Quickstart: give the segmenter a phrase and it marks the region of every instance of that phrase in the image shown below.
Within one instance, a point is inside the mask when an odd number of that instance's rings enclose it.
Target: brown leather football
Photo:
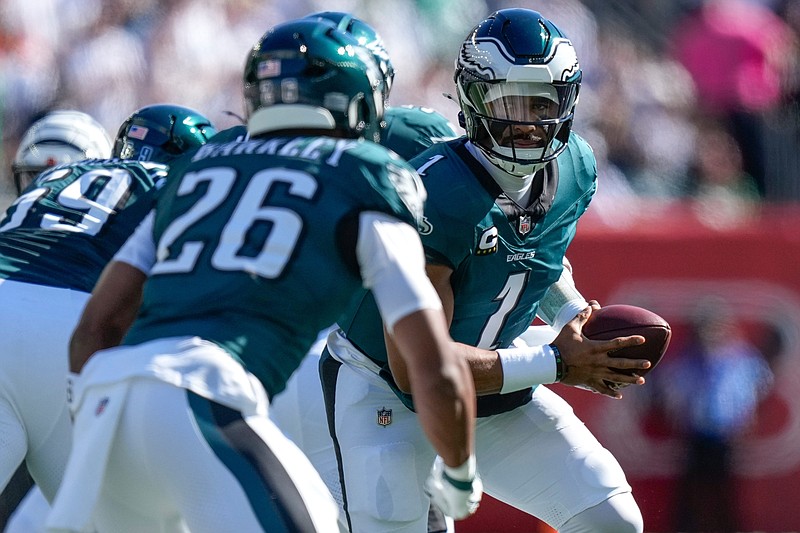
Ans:
[[[644,308],[636,306],[623,304],[613,304],[594,311],[583,328],[583,333],[587,338],[595,340],[607,340],[622,336],[640,335],[644,337],[646,342],[640,345],[624,348],[610,352],[608,356],[650,360],[652,364],[649,369],[634,371],[642,376],[653,370],[663,357],[668,347],[671,336],[671,328],[667,321],[657,314]],[[634,370],[628,371],[618,371],[633,374]]]

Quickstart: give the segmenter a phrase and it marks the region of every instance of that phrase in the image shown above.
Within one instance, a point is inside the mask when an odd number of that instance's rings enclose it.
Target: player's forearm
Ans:
[[[577,289],[572,274],[571,268],[566,268],[569,264],[565,257],[565,266],[559,279],[551,285],[540,302],[538,316],[556,331],[560,331],[566,323],[573,319],[580,311],[589,305],[585,299]]]
[[[462,360],[466,361],[469,367],[474,383],[475,390],[477,395],[483,395],[492,394],[500,392],[503,382],[503,371],[496,351],[486,350],[460,343],[455,343],[458,355]]]
[[[563,359],[547,344],[528,346],[522,341],[520,345],[498,350],[485,350],[463,344],[457,343],[460,356],[468,361],[475,384],[477,396],[500,393],[507,393],[542,384],[550,384],[558,381],[563,377],[565,369]]]
[[[455,351],[459,359],[466,362],[477,395],[486,395],[500,392],[503,385],[503,371],[497,351],[485,350],[464,344],[454,342]],[[395,350],[391,337],[386,338],[387,351],[390,355],[389,361],[393,376],[398,387],[405,393],[411,393],[410,379],[404,362],[400,359],[390,356]]]
[[[126,331],[119,329],[112,330],[106,327],[99,328],[84,324],[83,326],[79,325],[74,332],[71,338],[69,347],[70,371],[78,374],[91,356],[96,352],[100,350],[118,345],[121,341]]]
[[[104,270],[99,279],[91,296],[84,309],[80,320],[70,340],[70,371],[79,372],[95,351],[118,345],[121,341],[135,319],[141,301],[142,289],[146,276],[141,270],[122,262],[112,261]]]
[[[466,361],[457,355],[454,343],[450,340],[441,311],[423,310],[403,318],[394,325],[393,338],[400,352],[389,357],[401,357],[422,427],[437,452],[450,467],[462,464],[473,451],[475,414],[476,407],[475,391],[470,371]]]
[[[447,379],[421,381],[412,379],[412,387],[418,416],[422,427],[432,444],[447,465],[453,467],[463,464],[469,457],[473,450],[475,410],[475,396],[473,387],[467,386],[471,378],[469,371],[464,365],[455,365],[459,368],[452,368],[444,374],[449,374]]]

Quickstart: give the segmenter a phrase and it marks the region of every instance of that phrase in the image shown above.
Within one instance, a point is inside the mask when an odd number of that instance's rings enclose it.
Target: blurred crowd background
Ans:
[[[461,42],[476,23],[495,9],[518,6],[536,9],[556,22],[576,44],[584,77],[574,129],[590,141],[598,157],[600,176],[597,209],[619,217],[621,204],[643,198],[672,203],[690,197],[700,206],[711,205],[718,225],[738,220],[767,203],[799,201],[800,193],[800,2],[793,0],[522,0],[238,0],[0,0],[0,178],[8,194],[9,170],[20,137],[30,123],[52,108],[75,108],[93,115],[109,130],[111,137],[128,114],[145,104],[171,102],[193,107],[208,115],[220,129],[235,124],[242,113],[241,74],[248,49],[273,24],[321,10],[347,10],[373,25],[383,38],[397,72],[390,105],[417,104],[435,108],[457,124],[458,104],[442,95],[453,92],[452,67]]]

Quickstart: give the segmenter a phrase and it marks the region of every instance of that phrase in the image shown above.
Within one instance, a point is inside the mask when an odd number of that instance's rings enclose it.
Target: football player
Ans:
[[[620,465],[575,416],[567,403],[541,384],[557,382],[586,387],[615,399],[622,395],[602,381],[644,384],[641,376],[619,377],[610,368],[649,368],[649,361],[609,358],[607,351],[644,342],[637,336],[590,342],[579,333],[597,303],[589,304],[577,293],[564,266],[566,250],[595,191],[596,169],[591,147],[570,129],[582,74],[573,45],[552,22],[529,9],[504,9],[479,22],[462,45],[454,74],[467,137],[434,145],[413,160],[429,193],[420,233],[426,253],[428,274],[443,302],[453,338],[458,341],[460,356],[469,361],[478,394],[477,454],[488,493],[564,532],[642,532],[642,517]],[[425,531],[428,507],[423,474],[435,463],[435,454],[421,436],[414,398],[403,368],[386,360],[393,341],[386,339],[373,303],[366,297],[355,312],[339,319],[340,329],[329,336],[320,367],[331,432],[335,442],[346,517],[352,532]],[[514,341],[527,330],[538,311],[558,334],[551,343],[528,346]]]
[[[102,127],[79,112],[58,112],[56,121],[50,114],[32,126],[25,138],[37,140],[21,146],[22,157],[15,166],[22,192],[0,221],[0,316],[4,322],[15,326],[5,328],[2,337],[0,385],[0,487],[4,487],[22,461],[48,501],[55,496],[69,453],[71,428],[64,394],[68,367],[67,341],[103,267],[147,213],[167,167],[157,162],[168,162],[186,150],[202,145],[215,130],[207,119],[192,109],[171,105],[155,105],[136,111],[121,127],[113,150]],[[27,172],[35,172],[36,158],[47,153],[68,163],[48,168],[25,186]],[[132,160],[115,159],[123,153]],[[86,154],[98,158],[82,159]]]
[[[284,391],[273,399],[270,406],[270,417],[293,442],[298,445],[317,470],[324,475],[323,479],[337,501],[342,501],[333,443],[329,435],[318,369],[319,358],[330,328],[322,332],[297,371],[292,375]],[[316,20],[328,20],[356,39],[371,52],[384,77],[384,95],[385,114],[381,125],[380,144],[392,150],[407,161],[420,153],[434,143],[453,139],[458,137],[455,127],[445,116],[430,108],[408,105],[391,107],[387,104],[394,77],[394,69],[389,55],[379,34],[373,27],[362,20],[346,12],[327,11],[312,14],[307,17]],[[446,520],[441,514],[434,511],[431,516],[430,532],[442,532],[447,529]]]
[[[371,290],[400,353],[390,359],[408,368],[423,427],[445,466],[431,475],[443,506],[460,517],[473,513],[482,492],[473,457],[474,390],[466,363],[456,357],[437,295],[425,275],[423,253],[416,229],[425,195],[412,168],[389,150],[361,139],[378,139],[383,110],[382,77],[370,53],[328,21],[300,20],[274,26],[250,51],[244,74],[249,140],[208,144],[170,171],[171,178],[153,211],[105,270],[71,340],[71,369],[81,372],[74,383],[75,439],[65,479],[48,522],[53,527],[79,531],[94,514],[98,528],[116,531],[170,531],[184,527],[194,532],[245,531],[338,531],[335,504],[309,462],[266,416],[268,399],[281,391],[322,328],[332,324],[345,307]]]
[[[25,132],[18,146],[12,166],[12,176],[17,195],[21,193],[39,173],[53,166],[91,158],[107,158],[111,151],[111,141],[105,129],[91,115],[75,110],[53,110],[34,122]],[[9,518],[4,531],[8,533],[40,531],[35,527],[45,522],[39,510],[48,506],[38,487],[34,487],[25,497]],[[23,493],[32,484],[23,464],[20,468],[20,475],[13,476],[5,485],[8,490],[2,492],[0,498],[5,499],[13,489]],[[18,502],[5,500],[4,504],[10,509],[14,509]]]
[[[291,440],[297,444],[319,472],[325,474],[324,481],[336,499],[341,502],[341,493],[334,449],[328,430],[318,368],[319,357],[330,329],[322,332],[297,371],[291,377],[285,389],[272,400],[270,407],[270,417]],[[434,143],[457,137],[453,125],[441,114],[431,109],[418,106],[400,106],[389,108],[381,132],[380,144],[391,149],[404,159],[409,160]],[[434,512],[431,516],[431,533],[447,531],[444,517]]]

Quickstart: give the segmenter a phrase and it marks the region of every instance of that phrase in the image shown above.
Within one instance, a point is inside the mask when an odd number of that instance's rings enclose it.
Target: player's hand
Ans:
[[[637,335],[617,338],[605,341],[587,339],[581,332],[592,311],[601,308],[596,301],[591,301],[590,306],[565,325],[553,342],[558,348],[567,366],[567,373],[562,383],[599,393],[617,399],[623,397],[614,384],[639,385],[644,384],[644,378],[636,375],[626,375],[615,372],[611,369],[629,370],[649,368],[650,362],[645,359],[629,359],[609,356],[607,352],[630,346],[638,345],[644,342],[644,338]]]
[[[461,466],[452,468],[445,465],[441,457],[437,456],[430,474],[425,483],[425,489],[432,502],[436,506],[446,515],[456,520],[467,518],[477,510],[483,491],[482,481],[477,473],[474,454]]]

